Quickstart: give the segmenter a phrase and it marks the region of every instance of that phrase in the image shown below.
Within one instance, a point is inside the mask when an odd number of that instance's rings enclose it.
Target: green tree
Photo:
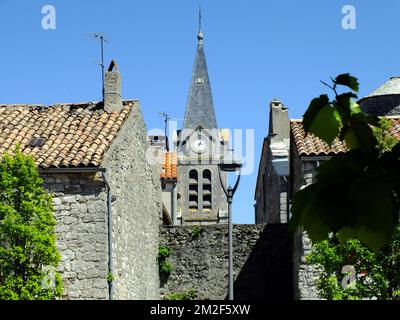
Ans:
[[[61,277],[55,270],[59,263],[60,257],[56,245],[55,227],[56,223],[53,213],[52,200],[51,195],[44,190],[42,186],[43,182],[31,157],[25,155],[17,148],[13,156],[5,154],[0,162],[0,299],[14,300],[51,299],[62,296],[62,284]]]
[[[312,100],[304,116],[303,125],[306,132],[313,134],[330,144],[337,138],[345,142],[349,151],[343,154],[337,155],[322,163],[317,170],[316,183],[310,185],[296,193],[293,200],[291,225],[296,228],[302,225],[314,243],[329,239],[329,234],[334,233],[342,244],[351,239],[358,239],[375,252],[392,241],[395,228],[399,222],[400,200],[400,144],[389,143],[386,147],[382,147],[379,135],[385,136],[385,123],[375,116],[366,114],[361,111],[360,107],[354,100],[359,87],[358,80],[349,74],[342,74],[332,80],[332,86],[325,83],[333,92],[334,96],[332,101],[326,93]],[[339,86],[350,88],[350,92],[338,93]]]
[[[341,245],[336,236],[318,243],[314,247],[314,251],[306,258],[309,263],[322,267],[322,271],[320,276],[317,281],[317,287],[319,291],[320,297],[330,300],[345,300],[371,298],[382,299],[393,299],[400,300],[400,224],[396,230],[391,244],[383,249],[376,253],[372,251],[356,239],[348,240]],[[353,276],[350,271],[342,268],[345,266],[350,266],[355,269]]]

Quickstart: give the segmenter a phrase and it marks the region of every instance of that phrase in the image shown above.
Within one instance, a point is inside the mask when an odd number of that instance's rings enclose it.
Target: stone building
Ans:
[[[221,183],[226,184],[226,173],[217,171],[222,156],[228,151],[229,134],[227,130],[218,129],[213,103],[211,88],[203,45],[203,34],[199,30],[197,49],[188,98],[182,130],[177,131],[174,137],[174,146],[177,152],[178,168],[177,193],[177,216],[181,216],[179,223],[185,225],[227,223],[227,202]]]
[[[66,103],[49,106],[33,105],[0,105],[0,153],[5,153],[19,144],[24,153],[32,156],[44,180],[44,185],[53,195],[58,246],[61,256],[60,270],[64,283],[64,299],[157,299],[159,285],[157,257],[158,251],[158,236],[161,212],[161,196],[159,178],[146,159],[146,130],[138,100],[121,100],[121,76],[114,61],[105,75],[105,102]],[[110,272],[114,278],[113,282],[106,280]]]
[[[290,146],[289,139],[289,126],[288,109],[279,101],[275,99],[270,103],[269,126],[268,136],[264,138],[261,156],[259,166],[255,192],[255,218],[256,224],[267,223],[284,223],[288,221],[288,189],[289,167],[289,150]]]
[[[311,134],[306,135],[301,119],[289,119],[288,110],[281,102],[274,100],[270,106],[269,130],[268,135],[264,140],[255,193],[255,219],[257,224],[266,223],[286,223],[290,215],[290,205],[294,194],[300,189],[314,182],[316,178],[316,169],[322,161],[326,161],[333,156],[348,151],[345,143],[335,139],[331,146],[320,139]],[[388,118],[392,123],[391,134],[400,140],[400,78],[394,77],[372,93],[359,101],[362,110],[367,113]],[[294,295],[295,299],[319,299],[314,280],[320,275],[316,268],[307,264],[305,258],[312,249],[312,245],[306,234],[298,230],[294,237],[293,252],[294,280],[295,286]]]

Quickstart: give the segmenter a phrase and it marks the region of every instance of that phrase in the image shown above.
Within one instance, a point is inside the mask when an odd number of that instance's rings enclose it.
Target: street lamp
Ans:
[[[242,164],[240,160],[234,160],[232,156],[229,161],[225,161],[225,158],[219,165],[219,177],[222,188],[227,198],[228,206],[228,291],[228,299],[233,301],[233,256],[232,233],[232,216],[231,207],[234,194],[238,186],[240,180]],[[238,176],[235,183],[233,189],[230,185],[227,190],[221,178],[221,171],[228,172],[226,173],[238,171]]]

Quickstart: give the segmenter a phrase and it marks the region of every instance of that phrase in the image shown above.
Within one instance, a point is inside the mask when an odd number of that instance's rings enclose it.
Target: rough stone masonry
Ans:
[[[240,300],[254,299],[259,300],[292,300],[294,295],[293,284],[293,237],[286,224],[261,224],[259,225],[234,225],[233,232],[234,272],[234,298]],[[174,293],[182,292],[193,289],[197,291],[198,299],[226,299],[228,279],[228,229],[227,225],[210,225],[201,227],[200,237],[196,237],[195,227],[185,226],[176,227],[166,226],[161,227],[160,238],[160,244],[171,249],[172,253],[169,259],[172,264],[172,271],[168,278],[161,277],[160,288],[161,297]]]

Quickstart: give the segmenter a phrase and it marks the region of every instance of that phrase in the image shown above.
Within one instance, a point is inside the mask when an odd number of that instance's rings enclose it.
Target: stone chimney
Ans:
[[[278,139],[289,139],[290,133],[290,122],[288,113],[288,109],[284,106],[282,102],[276,99],[274,99],[270,104],[269,128],[269,134],[274,136]]]
[[[118,66],[114,60],[112,60],[108,69],[105,74],[104,95],[104,111],[109,112],[117,111],[122,109],[121,88],[121,74],[119,73]]]

